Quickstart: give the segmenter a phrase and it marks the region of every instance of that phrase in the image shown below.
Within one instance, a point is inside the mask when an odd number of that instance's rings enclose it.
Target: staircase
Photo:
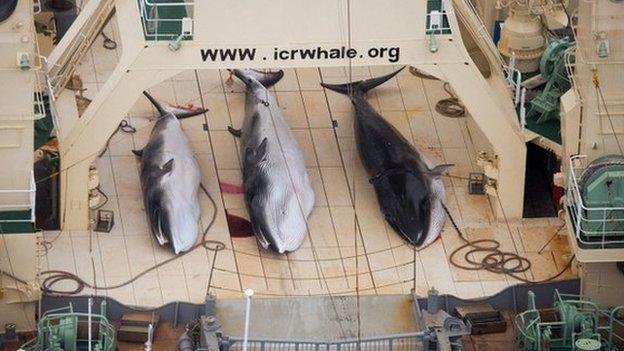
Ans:
[[[115,0],[90,0],[83,8],[75,22],[49,56],[47,66],[52,93],[55,98],[59,97],[76,68],[113,13],[115,6]]]

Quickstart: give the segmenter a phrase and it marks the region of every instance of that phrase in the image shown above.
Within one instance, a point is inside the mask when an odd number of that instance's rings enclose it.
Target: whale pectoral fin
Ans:
[[[450,168],[454,166],[454,164],[441,164],[431,169],[429,173],[435,178],[437,178],[441,176]]]
[[[256,155],[260,158],[264,156],[266,154],[267,150],[268,139],[265,137],[261,143],[256,151]]]
[[[151,231],[154,236],[157,240],[157,241],[161,246],[165,244],[169,241],[165,234],[163,223],[163,215],[162,211],[160,207],[154,207],[149,213],[149,219]]]
[[[256,229],[255,231],[254,229],[254,233],[256,236],[257,240],[264,249],[267,250],[269,249],[270,243],[266,238],[262,231]]]
[[[134,155],[138,157],[142,157],[143,153],[143,149],[139,149],[141,150],[131,150]]]
[[[249,163],[258,163],[265,155],[267,151],[267,147],[268,139],[265,137],[260,144],[255,150],[249,146],[246,150],[245,157],[245,161]]]
[[[172,158],[164,164],[161,168],[161,176],[166,174],[172,171],[174,166],[174,159]]]
[[[240,129],[236,129],[231,126],[228,126],[228,132],[234,136],[238,138],[240,138],[242,134],[242,130]]]

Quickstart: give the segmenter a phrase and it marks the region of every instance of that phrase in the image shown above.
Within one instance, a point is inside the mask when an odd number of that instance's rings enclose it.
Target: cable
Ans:
[[[494,273],[507,275],[525,283],[532,284],[548,282],[557,278],[563,274],[571,265],[575,257],[574,254],[564,267],[557,274],[542,280],[530,280],[520,275],[520,274],[530,270],[532,265],[530,260],[516,253],[503,251],[499,249],[501,245],[500,242],[494,239],[482,239],[471,241],[466,238],[462,232],[445,204],[442,205],[452,225],[460,238],[465,243],[450,253],[449,262],[454,266],[461,269],[474,271],[481,270],[485,270]],[[469,265],[463,265],[456,262],[455,257],[459,252],[467,248],[469,249],[464,255],[464,259]],[[486,255],[479,261],[474,260],[470,256],[475,253],[485,253]],[[509,266],[510,263],[515,263],[515,265]]]
[[[443,86],[443,89],[447,92],[450,97],[448,98],[442,99],[437,102],[435,108],[436,111],[444,116],[453,118],[464,117],[466,111],[465,107],[455,95],[451,90],[450,84],[446,81]]]
[[[466,111],[465,107],[457,97],[452,91],[449,83],[445,81],[443,88],[447,93],[451,97],[442,99],[437,102],[435,108],[437,112],[445,116],[454,118],[463,117],[465,116]],[[409,72],[413,75],[422,79],[433,80],[440,80],[436,77],[428,74],[422,71],[415,67],[411,66],[409,68]]]
[[[125,119],[120,122],[120,123],[117,128],[111,135],[108,139],[104,147],[97,157],[101,157],[107,150],[109,146],[111,140],[117,132],[121,130],[122,132],[126,133],[133,134],[137,132],[137,129],[133,126],[126,120]]]
[[[306,229],[310,243],[311,252],[315,261],[315,265],[318,273],[320,274],[322,281],[324,284],[336,315],[339,316],[338,310],[330,287],[327,281],[325,273],[322,266],[319,262],[319,258],[314,241],[312,238],[309,223],[301,202],[300,196],[296,196],[299,210],[304,219]],[[275,133],[276,139],[282,153],[284,162],[291,185],[294,186],[294,180],[284,151],[284,147],[280,138],[280,133],[278,133],[278,129],[275,123],[275,118],[269,105],[268,101],[270,101],[269,91],[265,89],[265,99],[263,103],[269,112],[272,128]],[[344,328],[342,327],[342,323],[339,323],[343,336],[344,334]],[[291,276],[294,285],[294,277]],[[322,288],[323,284],[319,284]],[[357,274],[356,276],[356,283],[357,281]],[[357,259],[356,264],[357,266]]]
[[[115,41],[109,37],[102,31],[101,34],[103,37],[104,38],[103,43],[103,47],[109,50],[113,50],[117,48],[118,45],[116,41]]]
[[[214,199],[207,190],[203,184],[199,185],[210,201],[213,207],[213,213],[210,222],[204,230],[202,236],[202,241],[194,246],[189,250],[159,263],[141,272],[137,275],[130,279],[121,283],[110,286],[98,286],[94,283],[89,283],[73,273],[61,270],[46,270],[39,274],[48,276],[41,282],[41,288],[44,293],[56,295],[72,295],[79,294],[85,287],[97,290],[111,290],[126,286],[132,283],[148,273],[173,261],[177,260],[203,246],[206,250],[218,252],[225,248],[225,244],[219,241],[207,239],[207,233],[212,227],[216,219],[218,208]],[[73,281],[78,285],[74,290],[62,291],[53,289],[53,286],[62,281]]]
[[[617,134],[615,130],[613,122],[610,114],[608,110],[606,102],[603,95],[598,74],[597,68],[592,68],[592,80],[597,94],[598,100],[599,98],[597,109],[598,107],[598,113],[600,113],[600,104],[602,103],[609,121],[610,127],[616,142],[618,148],[620,153],[624,155],[623,149]]]
[[[101,191],[101,187],[99,185],[94,189],[105,198],[104,199],[104,200],[92,208],[89,209],[92,210],[97,210],[103,207],[109,202],[109,198],[106,193],[102,190]]]
[[[438,78],[432,75],[430,75],[424,72],[413,66],[409,66],[409,68],[408,69],[411,74],[422,79],[433,80],[438,80]]]
[[[361,325],[361,310],[360,312],[361,305],[360,298],[359,275],[359,263],[356,258],[355,265],[355,270],[356,274],[355,278],[356,286],[356,306],[357,328],[357,342],[358,340],[357,348],[358,350],[362,349],[360,344],[362,336]],[[352,39],[351,16],[351,1],[347,0],[347,8],[348,42],[348,49],[352,51]],[[352,59],[349,55],[349,87],[351,87],[353,82],[353,74]],[[354,248],[356,256],[358,252],[358,232],[354,230]],[[349,93],[351,101],[353,101],[353,95],[354,91],[350,89]],[[355,209],[355,200],[353,203]],[[364,245],[363,239],[361,244]],[[338,142],[337,138],[335,142]]]
[[[24,280],[17,277],[11,273],[0,269],[0,283],[1,281],[3,276],[7,276],[20,283],[26,285],[29,283]],[[0,288],[2,285],[3,284],[0,284]]]

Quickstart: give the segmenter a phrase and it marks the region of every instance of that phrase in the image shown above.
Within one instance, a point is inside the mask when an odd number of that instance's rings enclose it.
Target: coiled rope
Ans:
[[[451,89],[449,82],[444,82],[443,88],[450,98],[441,99],[436,103],[435,110],[442,115],[448,117],[455,118],[464,117],[466,112],[465,106],[464,106]],[[413,75],[422,79],[433,80],[438,80],[438,78],[432,75],[430,75],[416,68],[417,67],[409,66],[409,72]]]
[[[507,252],[500,249],[501,243],[494,239],[481,239],[472,241],[468,240],[458,226],[446,205],[442,205],[453,227],[464,244],[455,249],[449,256],[449,262],[454,266],[461,269],[474,271],[483,270],[494,273],[507,275],[525,283],[532,284],[548,282],[556,279],[562,275],[571,266],[575,256],[573,255],[562,269],[558,273],[543,280],[530,280],[521,275],[531,269],[532,265],[531,261],[525,257],[513,252]],[[462,264],[457,262],[456,257],[458,253],[467,249],[462,257],[469,264]],[[476,260],[472,258],[475,253],[485,253],[486,255],[480,260]]]
[[[447,117],[455,118],[464,117],[466,112],[465,107],[456,96],[452,90],[449,83],[445,81],[443,88],[447,93],[451,97],[439,100],[436,104],[435,110],[439,113]]]

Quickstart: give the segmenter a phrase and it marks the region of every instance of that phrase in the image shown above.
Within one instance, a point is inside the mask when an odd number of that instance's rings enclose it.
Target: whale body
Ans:
[[[245,119],[241,130],[229,129],[234,134],[240,137],[243,168],[244,195],[254,234],[262,247],[282,253],[295,250],[303,243],[307,232],[307,219],[314,205],[315,198],[300,146],[291,132],[274,97],[267,89],[281,79],[283,75],[282,71],[266,73],[248,69],[233,71],[235,76],[245,83],[246,89]]]
[[[444,225],[446,214],[443,204],[445,194],[441,176],[451,165],[445,164],[430,168],[415,148],[366,101],[366,92],[382,84],[392,78],[404,68],[384,76],[367,80],[343,84],[332,84],[320,83],[323,87],[349,96],[353,104],[355,112],[354,126],[357,149],[362,162],[370,177],[370,182],[374,187],[381,212],[388,224],[398,233],[416,247],[424,247],[432,243],[439,235]]]
[[[143,93],[154,105],[161,114],[153,128],[146,146],[141,151],[133,151],[140,159],[140,178],[145,210],[150,229],[160,245],[169,244],[176,254],[188,250],[193,247],[199,234],[199,226],[200,208],[198,198],[198,193],[201,180],[199,166],[191,146],[182,129],[178,119],[192,116],[207,112],[203,109],[187,111],[162,105],[146,92]]]

